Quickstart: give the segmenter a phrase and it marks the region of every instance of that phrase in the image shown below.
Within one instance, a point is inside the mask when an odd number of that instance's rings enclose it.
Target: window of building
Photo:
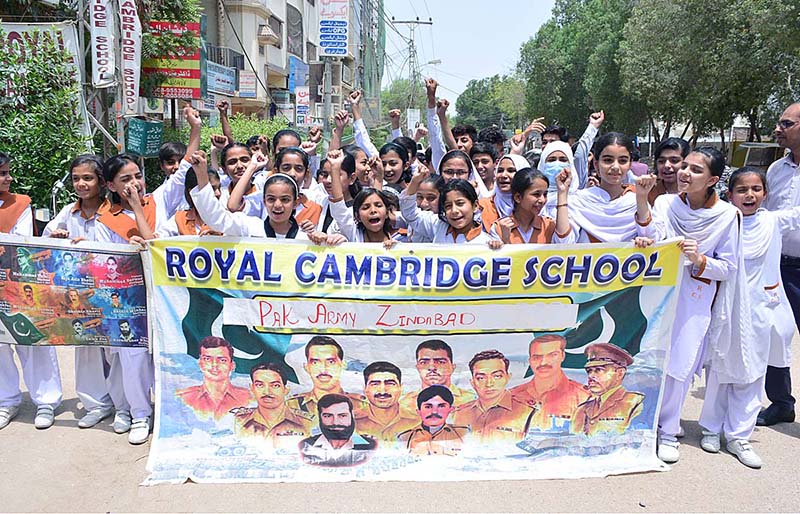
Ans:
[[[278,40],[277,44],[275,46],[278,48],[282,48],[283,36],[283,22],[275,16],[269,16],[268,24],[273,33],[277,36]]]
[[[265,55],[265,46],[263,45],[258,45],[258,49],[260,57]]]
[[[304,41],[302,13],[294,7],[290,5],[287,5],[287,50],[292,54],[303,60]]]

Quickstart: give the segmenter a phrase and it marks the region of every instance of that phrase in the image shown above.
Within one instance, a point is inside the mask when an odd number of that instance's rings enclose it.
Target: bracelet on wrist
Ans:
[[[568,207],[568,204],[567,203],[563,203],[561,204],[557,204],[556,207],[559,208],[564,207]]]

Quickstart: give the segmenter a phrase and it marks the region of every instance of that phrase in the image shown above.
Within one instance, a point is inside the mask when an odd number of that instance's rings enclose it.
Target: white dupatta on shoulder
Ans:
[[[731,233],[731,225],[736,224],[736,267],[726,280],[718,282],[718,290],[711,309],[711,321],[706,337],[708,348],[705,363],[719,375],[721,383],[750,384],[763,374],[756,351],[758,340],[751,324],[752,320],[744,259],[742,228],[742,217],[740,211],[730,204],[719,200],[709,208],[691,209],[680,195],[663,195],[656,202],[666,204],[665,228],[667,237],[681,236],[698,241],[700,253],[713,257],[715,249],[724,237]]]
[[[635,220],[636,208],[636,195],[632,192],[627,193],[612,201],[608,193],[599,186],[580,190],[569,197],[569,218],[581,229],[603,242],[632,242],[637,235],[637,225]]]

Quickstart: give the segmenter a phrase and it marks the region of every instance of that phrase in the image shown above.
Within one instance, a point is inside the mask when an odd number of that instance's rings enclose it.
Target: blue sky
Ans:
[[[384,7],[389,17],[393,16],[398,20],[414,19],[418,16],[422,21],[432,17],[433,26],[418,26],[415,35],[419,63],[423,77],[432,76],[441,84],[439,95],[447,98],[454,104],[457,97],[464,89],[469,80],[513,72],[519,57],[520,46],[536,33],[538,29],[549,17],[555,0],[493,0],[489,1],[467,0],[384,0]],[[387,84],[399,76],[409,77],[409,69],[407,64],[398,70],[408,55],[407,44],[387,25],[386,64],[383,83]],[[406,36],[410,33],[407,25],[396,25],[397,29]],[[430,61],[439,59],[443,63],[436,65],[425,65]]]

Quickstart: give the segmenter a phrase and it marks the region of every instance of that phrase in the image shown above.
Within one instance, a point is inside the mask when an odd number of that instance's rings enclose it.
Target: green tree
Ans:
[[[5,34],[0,28],[0,83],[4,87],[0,94],[0,150],[12,156],[12,171],[14,178],[13,191],[30,195],[34,205],[42,207],[49,205],[50,186],[64,174],[69,163],[76,155],[87,152],[88,138],[82,134],[79,100],[80,89],[71,69],[71,55],[65,50],[59,48],[48,32],[39,32],[37,49],[28,48],[23,52],[16,51],[14,45],[5,45]]]
[[[385,120],[388,124],[388,112],[392,109],[400,109],[402,115],[405,115],[405,110],[411,108],[420,109],[423,116],[427,105],[425,88],[423,83],[412,84],[410,80],[404,78],[395,80],[381,91],[381,120]]]
[[[455,120],[459,123],[472,125],[479,129],[495,124],[502,125],[509,121],[499,107],[494,93],[501,83],[501,78],[498,74],[494,76],[468,82],[465,89],[459,96],[456,103],[457,116]]]

